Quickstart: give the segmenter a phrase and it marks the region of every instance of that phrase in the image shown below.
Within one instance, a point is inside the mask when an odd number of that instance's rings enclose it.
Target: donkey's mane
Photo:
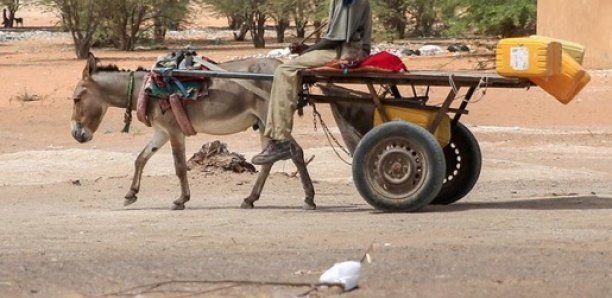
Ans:
[[[96,66],[96,72],[128,72],[132,70],[126,69],[120,69],[117,65],[113,64],[109,64],[107,65],[102,65]],[[141,66],[139,66],[135,71],[137,72],[141,71],[146,72],[151,71]]]

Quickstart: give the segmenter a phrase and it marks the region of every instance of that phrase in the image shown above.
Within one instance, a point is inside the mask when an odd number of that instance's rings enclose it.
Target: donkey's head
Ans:
[[[90,53],[85,67],[83,71],[82,78],[75,88],[73,95],[73,111],[71,119],[71,131],[72,135],[78,142],[83,143],[90,141],[93,137],[93,135],[98,128],[109,106],[104,98],[105,94],[100,89],[100,85],[94,80],[93,76],[96,72],[96,58]]]

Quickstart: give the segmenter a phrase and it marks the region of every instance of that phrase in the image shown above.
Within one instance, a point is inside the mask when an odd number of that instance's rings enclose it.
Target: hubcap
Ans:
[[[373,148],[368,154],[367,158],[368,178],[369,182],[372,186],[379,194],[391,199],[404,199],[416,191],[422,186],[427,170],[428,166],[420,148],[412,144],[409,139],[399,138],[395,138],[382,142]]]

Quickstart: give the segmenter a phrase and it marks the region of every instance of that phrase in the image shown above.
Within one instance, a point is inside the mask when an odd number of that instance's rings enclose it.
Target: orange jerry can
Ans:
[[[563,52],[562,55],[562,72],[563,73],[546,78],[540,77],[532,77],[530,80],[548,93],[555,97],[559,101],[564,104],[567,104],[590,82],[591,78],[587,71],[582,68],[569,53]]]
[[[497,46],[496,57],[496,68],[499,75],[509,77],[531,78],[536,77],[547,77],[560,74],[562,65],[562,45],[558,42],[549,40],[530,38],[510,38],[500,40]]]
[[[569,54],[578,64],[582,65],[586,53],[586,49],[583,45],[576,43],[564,40],[557,39],[543,36],[533,35],[530,38],[548,41],[555,41],[561,43],[563,51]]]

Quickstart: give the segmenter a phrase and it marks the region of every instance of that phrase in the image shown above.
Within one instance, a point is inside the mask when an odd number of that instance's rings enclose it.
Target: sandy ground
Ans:
[[[373,242],[372,263],[364,265],[359,289],[346,294],[350,297],[532,297],[536,296],[579,297],[606,297],[612,290],[612,185],[612,107],[609,71],[592,71],[593,81],[569,106],[562,105],[540,90],[488,90],[486,97],[474,104],[464,122],[475,132],[483,151],[484,165],[481,177],[473,192],[456,205],[431,207],[415,214],[388,214],[376,212],[360,198],[351,182],[350,168],[335,158],[321,131],[313,131],[310,111],[296,123],[295,136],[315,159],[309,168],[316,183],[318,211],[301,211],[303,195],[299,180],[283,175],[294,170],[290,163],[278,163],[255,210],[242,210],[237,207],[251,189],[255,175],[189,173],[193,195],[184,212],[171,212],[169,208],[178,191],[168,147],[163,149],[148,165],[138,202],[125,209],[121,203],[129,185],[133,160],[152,132],[137,122],[130,134],[121,134],[123,110],[110,110],[92,143],[78,144],[69,136],[70,97],[85,63],[74,59],[69,38],[52,38],[0,43],[0,192],[2,225],[0,229],[0,297],[75,297],[88,296],[185,297],[189,296],[258,297],[291,297],[305,292],[309,288],[277,285],[251,285],[243,281],[312,283],[334,262],[359,259]],[[188,153],[194,153],[204,142],[220,139],[248,157],[259,151],[258,135],[251,131],[224,137],[199,135],[188,140]],[[95,54],[105,62],[128,68],[151,65],[160,52],[152,51],[129,53],[98,49]],[[471,68],[477,60],[444,58],[405,59],[411,69],[435,69],[450,62],[445,69]],[[199,52],[222,62],[234,56],[260,54],[246,46],[230,50],[210,48]],[[19,102],[26,93],[41,98],[34,102]],[[328,109],[321,107],[328,122],[333,124]],[[41,18],[36,25],[48,25],[49,18]],[[444,98],[443,90],[434,92],[435,98]]]

